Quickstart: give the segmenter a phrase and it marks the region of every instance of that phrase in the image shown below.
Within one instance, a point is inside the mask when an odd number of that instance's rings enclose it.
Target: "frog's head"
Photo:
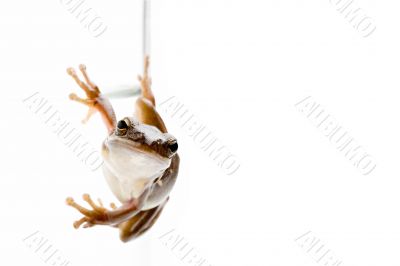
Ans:
[[[161,132],[158,128],[145,124],[140,123],[133,118],[127,117],[117,123],[117,127],[103,143],[102,153],[107,171],[115,177],[128,185],[133,182],[135,184],[139,183],[143,186],[159,177],[170,165],[172,157],[176,154],[178,147],[177,140],[170,134]]]

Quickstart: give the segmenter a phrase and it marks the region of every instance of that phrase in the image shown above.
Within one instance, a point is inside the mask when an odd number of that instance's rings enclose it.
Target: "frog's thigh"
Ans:
[[[135,108],[136,114],[137,119],[142,123],[150,125],[152,125],[158,128],[161,132],[166,133],[167,131],[166,127],[161,117],[151,102],[143,97],[139,97],[136,102]]]
[[[129,220],[120,224],[119,227],[120,233],[120,237],[121,241],[126,242],[134,239],[138,237],[144,233],[151,228],[158,218],[165,204],[163,204],[150,210],[142,211],[133,217]]]

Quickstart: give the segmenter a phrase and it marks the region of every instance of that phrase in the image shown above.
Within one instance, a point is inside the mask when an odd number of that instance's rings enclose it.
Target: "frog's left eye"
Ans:
[[[128,119],[122,119],[124,120],[120,120],[117,124],[116,134],[120,136],[125,134],[126,133],[130,123],[128,123],[130,122],[126,120]]]

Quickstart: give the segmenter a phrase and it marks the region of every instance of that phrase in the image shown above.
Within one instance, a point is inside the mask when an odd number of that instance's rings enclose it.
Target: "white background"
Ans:
[[[85,63],[92,78],[105,91],[119,84],[134,84],[141,69],[141,1],[86,1],[102,18],[109,29],[97,39],[74,17],[60,1],[4,1],[0,7],[1,165],[0,191],[1,217],[0,265],[48,265],[22,239],[39,230],[73,265],[191,265],[179,259],[179,255],[158,238],[174,228],[210,265],[272,265],[297,266],[322,265],[294,240],[310,230],[344,265],[385,266],[399,265],[400,227],[399,159],[400,129],[398,122],[400,79],[399,1],[357,0],[356,5],[372,18],[377,28],[371,36],[364,38],[329,1],[183,0],[153,1],[152,62],[153,89],[158,100],[176,96],[240,159],[241,169],[229,177],[187,135],[176,119],[164,114],[170,132],[180,140],[181,170],[170,200],[159,220],[149,233],[135,241],[123,245],[116,229],[105,227],[75,230],[71,223],[81,216],[63,203],[68,195],[82,203],[81,194],[87,193],[106,202],[115,201],[100,171],[92,172],[58,139],[40,117],[29,110],[22,100],[36,92],[47,98],[90,142],[93,147],[99,148],[106,134],[98,114],[86,126],[79,123],[86,113],[86,108],[67,99],[70,92],[83,93],[65,72],[66,67]],[[376,170],[368,176],[362,175],[294,105],[310,95],[348,131],[377,162]],[[119,119],[133,113],[133,98],[112,101]]]

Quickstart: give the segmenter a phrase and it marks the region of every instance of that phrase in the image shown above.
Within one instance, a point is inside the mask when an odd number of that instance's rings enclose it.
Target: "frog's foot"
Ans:
[[[155,106],[155,99],[151,89],[151,84],[152,82],[148,72],[149,68],[150,62],[149,56],[146,56],[144,60],[144,67],[143,76],[139,75],[138,74],[138,79],[141,85],[142,96],[148,100]]]
[[[110,204],[110,208],[114,210],[118,208],[117,207],[115,203],[111,202]],[[104,206],[101,199],[99,197],[98,200],[99,204],[101,207],[105,207]]]
[[[90,196],[87,194],[83,194],[83,200],[87,202],[91,206],[92,210],[87,209],[78,204],[71,198],[66,198],[66,204],[74,208],[85,216],[79,220],[74,222],[73,226],[77,229],[83,224],[84,229],[85,228],[93,226],[96,224],[106,224],[109,219],[108,214],[108,210],[104,208],[100,199],[98,205],[94,203]]]
[[[74,93],[71,93],[69,96],[70,99],[77,102],[81,103],[88,106],[89,108],[88,112],[86,116],[82,121],[82,123],[86,123],[95,112],[97,111],[95,107],[96,103],[96,101],[95,100],[87,99],[83,99],[79,97]]]
[[[85,81],[80,80],[76,72],[73,68],[68,68],[67,72],[75,81],[82,89],[85,93],[87,97],[85,99],[78,97],[75,93],[71,93],[69,96],[70,99],[90,107],[86,118],[81,122],[85,123],[89,120],[92,115],[98,111],[100,112],[104,121],[109,132],[113,131],[115,126],[115,114],[112,107],[110,102],[106,98],[102,97],[101,93],[97,85],[94,84],[90,79],[86,71],[86,66],[81,64],[79,68],[85,80]]]
[[[76,72],[73,68],[69,68],[68,67],[67,72],[75,81],[82,89],[86,94],[88,98],[89,99],[94,100],[100,96],[100,91],[99,89],[89,78],[86,71],[86,66],[81,64],[79,68],[86,82],[84,82],[80,80]]]

